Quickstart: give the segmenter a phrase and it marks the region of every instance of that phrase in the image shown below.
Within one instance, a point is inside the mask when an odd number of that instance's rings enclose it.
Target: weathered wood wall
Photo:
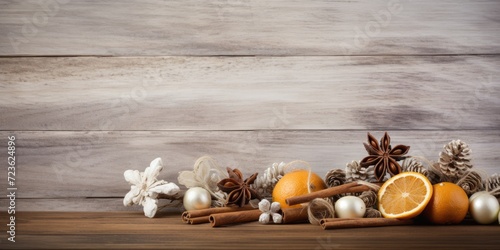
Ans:
[[[0,53],[6,55],[88,55],[137,56],[178,55],[264,55],[389,55],[413,54],[420,55],[449,54],[488,54],[498,52],[500,45],[498,18],[499,4],[496,0],[475,1],[459,0],[423,1],[399,0],[359,1],[297,0],[218,0],[208,1],[186,0],[164,1],[156,0],[140,1],[54,0],[41,5],[35,0],[5,0],[0,4],[2,18],[0,31],[15,39],[15,47],[5,35],[0,43]]]
[[[247,173],[264,170],[274,162],[302,159],[311,163],[315,171],[322,175],[332,168],[343,168],[348,161],[361,159],[366,153],[362,145],[369,131],[380,137],[385,130],[391,132],[393,143],[411,145],[410,154],[424,156],[434,161],[444,144],[453,139],[462,139],[469,143],[475,155],[475,166],[486,174],[500,172],[500,20],[500,1],[266,1],[262,0],[218,1],[48,1],[45,5],[35,1],[0,1],[0,144],[7,148],[7,135],[16,135],[18,146],[18,209],[23,210],[124,210],[121,199],[129,187],[122,177],[125,169],[143,169],[154,157],[162,157],[167,165],[161,177],[174,182],[179,171],[190,169],[197,158],[208,153],[224,165],[242,168]],[[0,175],[6,177],[7,165],[2,159]],[[1,209],[7,206],[3,195]],[[6,178],[2,178],[0,182],[6,188]]]

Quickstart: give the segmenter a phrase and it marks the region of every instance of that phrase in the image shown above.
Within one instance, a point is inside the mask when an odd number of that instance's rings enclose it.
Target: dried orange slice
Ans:
[[[379,210],[385,218],[409,219],[415,217],[421,213],[429,202],[432,196],[433,190],[432,184],[430,182],[424,175],[414,172],[404,172],[392,177],[383,184],[378,193]]]

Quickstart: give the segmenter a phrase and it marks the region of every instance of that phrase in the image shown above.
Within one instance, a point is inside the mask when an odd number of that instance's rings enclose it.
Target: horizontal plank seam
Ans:
[[[324,132],[333,131],[344,132],[375,131],[427,131],[431,132],[446,131],[495,131],[500,130],[500,127],[493,127],[489,128],[477,128],[471,129],[467,128],[463,129],[424,129],[426,128],[418,129],[392,129],[394,128],[386,129],[377,128],[355,129],[226,129],[228,130],[220,129],[185,129],[187,130],[179,129],[151,130],[84,130],[0,130],[0,132],[258,132],[262,131],[279,132],[307,132],[326,131]]]
[[[145,58],[152,57],[150,58],[167,57],[198,57],[202,58],[205,57],[209,58],[216,57],[262,57],[260,58],[269,57],[347,57],[345,56],[354,57],[429,57],[452,56],[500,56],[500,52],[496,53],[476,53],[438,54],[367,54],[345,55],[340,55],[336,54],[330,55],[303,55],[299,54],[295,55],[250,55],[241,54],[229,55],[222,54],[206,55],[157,55],[113,55],[0,55],[0,59],[3,58],[59,58],[82,57],[82,58],[89,57],[89,58],[96,57],[125,58],[129,58],[138,57]]]
[[[67,197],[16,197],[16,200],[22,200],[20,199],[29,200],[38,200],[42,199],[61,200],[68,200],[75,199],[73,200],[90,199],[103,199],[101,200],[108,199],[122,199],[125,197],[123,196],[108,196],[110,197],[104,196],[100,197],[98,196],[94,197],[90,197],[82,196],[81,197],[77,196],[69,196]],[[10,198],[6,197],[0,197],[0,200],[7,200]],[[125,190],[124,192],[124,196],[126,194],[127,190]]]

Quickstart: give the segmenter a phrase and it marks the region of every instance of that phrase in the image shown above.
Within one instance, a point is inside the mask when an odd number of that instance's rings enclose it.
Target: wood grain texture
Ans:
[[[494,0],[480,1],[436,1],[428,0],[416,1],[398,0],[328,1],[320,0],[306,1],[226,0],[206,1],[186,0],[166,1],[155,0],[143,1],[98,1],[90,0],[78,1],[58,0],[61,4],[55,1],[42,1],[50,4],[41,4],[37,1],[8,0],[0,2],[0,55],[207,55],[362,55],[413,54],[417,55],[440,54],[479,54],[500,53],[500,3]]]
[[[315,172],[322,176],[332,168],[344,168],[346,163],[355,160],[360,160],[367,155],[362,143],[366,141],[366,131],[152,131],[136,131],[78,132],[49,131],[45,132],[0,132],[0,145],[6,145],[7,134],[15,134],[17,138],[17,184],[19,188],[17,199],[34,198],[92,198],[123,197],[130,189],[123,176],[123,172],[128,169],[144,170],[155,157],[162,157],[165,167],[158,178],[177,182],[178,171],[191,170],[196,159],[204,155],[211,155],[218,160],[222,167],[228,166],[241,169],[245,176],[257,172],[262,172],[274,162],[288,162],[299,159],[309,162]],[[411,146],[410,154],[425,157],[436,161],[443,145],[452,140],[459,138],[467,142],[473,151],[475,168],[486,175],[500,172],[498,149],[500,145],[500,131],[390,131],[393,145],[404,144]],[[0,176],[6,176],[6,163],[1,163]],[[75,203],[81,203],[84,211],[87,200],[76,200]],[[382,137],[383,131],[371,131],[378,138]],[[46,204],[47,209],[58,209],[50,204]],[[112,205],[118,210],[123,203]],[[71,199],[65,206],[71,207],[73,202]],[[92,211],[97,205],[91,205],[88,209]],[[21,208],[31,210],[27,205]],[[2,202],[2,210],[7,204]]]
[[[16,198],[16,211],[29,211],[44,212],[48,211],[71,212],[80,212],[84,211],[88,212],[105,211],[110,212],[125,211],[132,212],[134,211],[143,212],[143,207],[135,205],[126,208],[123,204],[123,197],[111,198],[74,198],[66,197],[64,198]],[[0,208],[2,212],[8,211],[7,200],[2,197],[0,200],[1,205]],[[173,211],[179,213],[181,208],[177,207],[166,207],[161,210],[162,212],[169,211]],[[23,189],[28,185],[18,186],[18,195],[23,193]],[[168,203],[168,200],[160,200],[160,206]]]
[[[324,231],[318,226],[307,224],[281,225],[262,225],[256,222],[211,229],[210,224],[194,225],[185,225],[180,218],[180,213],[163,213],[154,219],[145,218],[140,212],[90,213],[66,213],[31,212],[17,214],[17,228],[16,243],[12,244],[3,237],[0,242],[2,249],[86,249],[94,248],[103,249],[263,249],[419,249],[427,248],[452,249],[498,249],[500,226],[490,226],[465,224],[442,227],[426,225],[372,228],[346,229]],[[7,224],[5,213],[2,213],[1,224]]]
[[[500,129],[500,56],[401,56],[353,57],[349,60],[339,57],[133,57],[107,58],[98,57],[56,58],[0,58],[0,130],[242,130],[265,129],[369,129],[406,129],[410,130],[431,129],[455,130],[464,129]]]

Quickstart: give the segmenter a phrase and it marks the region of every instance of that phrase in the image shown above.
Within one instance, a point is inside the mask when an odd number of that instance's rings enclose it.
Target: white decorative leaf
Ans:
[[[131,186],[131,190],[128,192],[124,198],[124,202],[123,200],[124,206],[130,206],[134,204],[133,198],[137,196],[140,191],[135,185]]]
[[[161,158],[156,158],[151,162],[149,167],[147,167],[144,173],[146,180],[147,187],[153,184],[156,180],[156,178],[159,174],[163,168]]]
[[[271,208],[270,211],[274,213],[276,213],[281,209],[280,207],[280,203],[278,202],[274,202],[271,204]]]
[[[270,217],[269,213],[262,213],[259,218],[259,222],[263,224],[265,224],[269,223],[270,219]]]
[[[146,217],[153,218],[155,215],[157,211],[157,203],[158,201],[149,197],[147,197],[145,198],[144,207],[144,213]]]
[[[278,213],[274,213],[272,214],[273,222],[276,224],[281,224],[282,222],[282,215]]]
[[[263,212],[269,212],[270,210],[270,206],[271,206],[270,202],[266,199],[261,200],[258,204],[259,210]]]
[[[249,201],[249,205],[253,208],[258,208],[258,205],[260,201],[259,199],[253,199]]]
[[[195,179],[195,173],[192,171],[183,171],[179,173],[178,180],[179,184],[186,186],[188,188],[201,186],[200,182]]]
[[[148,197],[154,199],[158,199],[158,195],[159,197],[158,193],[154,192],[152,192],[148,191],[147,194]]]
[[[155,186],[154,188],[150,188],[148,191],[148,192],[153,193],[170,195],[174,195],[178,193],[180,190],[180,188],[174,183],[166,183],[166,184]]]
[[[213,191],[217,191],[218,189],[217,183],[221,180],[220,176],[216,170],[214,169],[209,170],[207,177],[206,175],[204,179],[204,180],[208,189],[212,190]]]
[[[212,158],[209,156],[204,156],[197,160],[197,161],[195,164],[195,170],[197,165],[204,165],[208,166],[208,169],[216,171],[217,175],[218,175],[222,178],[227,178],[228,176],[228,174],[226,170],[220,167],[218,163]]]
[[[135,190],[137,190],[137,194],[132,197],[132,201],[134,205],[135,204],[142,205],[144,198],[144,192],[146,192],[142,189],[138,188]]]
[[[139,185],[141,182],[141,175],[139,171],[137,170],[126,170],[124,173],[124,177],[126,181],[130,184],[135,185]]]
[[[204,162],[202,162],[202,163],[196,166],[195,167],[194,172],[196,175],[197,180],[201,181],[205,181],[207,177],[209,177],[210,170],[210,166]]]
[[[196,162],[194,170],[196,176],[196,180],[202,183],[202,187],[210,191],[215,192],[218,190],[217,183],[224,178],[227,178],[228,176],[227,172],[222,170],[215,161],[215,160],[208,156],[204,156]]]

